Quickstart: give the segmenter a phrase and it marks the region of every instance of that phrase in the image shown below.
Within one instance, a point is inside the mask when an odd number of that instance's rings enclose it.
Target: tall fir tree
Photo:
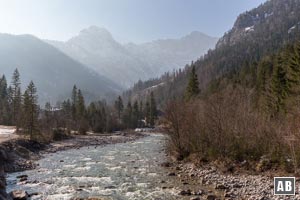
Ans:
[[[151,113],[151,109],[149,100],[147,99],[144,110],[145,122],[146,120],[146,125],[149,125],[150,123],[151,114],[149,113]]]
[[[124,113],[123,117],[123,121],[126,127],[126,128],[130,128],[134,127],[132,125],[132,113],[133,111],[131,101],[128,101],[127,106]]]
[[[21,88],[20,75],[18,69],[15,69],[14,73],[13,73],[11,85],[12,93],[12,120],[13,124],[17,127],[17,131],[20,124],[21,110],[21,103],[22,99],[21,94]]]
[[[28,86],[24,94],[23,113],[24,117],[23,118],[24,126],[23,124],[24,132],[29,135],[31,139],[35,139],[35,137],[39,130],[38,123],[38,118],[39,112],[37,103],[38,101],[37,90],[33,82],[31,81]]]
[[[78,96],[77,89],[76,85],[74,85],[72,91],[71,103],[72,111],[72,116],[73,122],[74,120],[76,124],[77,117],[77,113],[76,110],[77,112],[76,106],[77,108],[76,104],[77,106]]]
[[[79,88],[78,93],[76,106],[77,118],[79,119],[83,118],[85,114],[85,102],[84,98],[80,89]]]
[[[5,75],[3,75],[1,79],[0,77],[0,123],[5,125],[9,125],[8,116],[9,116],[8,103],[8,98],[7,83]]]
[[[123,101],[120,95],[117,100],[115,102],[115,109],[117,110],[119,122],[121,119],[121,115],[124,109]]]
[[[138,123],[140,119],[140,117],[139,119],[140,113],[139,108],[138,101],[135,101],[133,106],[132,119],[132,127],[134,128],[138,127]]]
[[[158,113],[157,112],[157,108],[155,99],[154,94],[152,91],[150,94],[150,121],[149,119],[150,126],[154,126],[155,125],[155,121],[157,118]]]
[[[138,126],[141,127],[143,127],[144,123],[143,125],[144,114],[144,110],[143,101],[140,101],[139,106],[139,122]]]
[[[187,100],[189,100],[198,96],[200,92],[199,85],[198,77],[197,76],[195,66],[192,62],[192,68],[188,84],[187,89],[186,87],[185,98]]]
[[[79,133],[84,134],[88,131],[88,123],[86,119],[85,101],[81,91],[80,88],[78,91],[77,102],[76,106],[77,120],[79,120],[78,126],[79,125],[78,129]]]

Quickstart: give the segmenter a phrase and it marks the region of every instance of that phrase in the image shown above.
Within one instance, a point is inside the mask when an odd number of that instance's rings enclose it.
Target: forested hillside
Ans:
[[[243,73],[249,73],[250,66],[261,60],[264,56],[271,55],[278,52],[288,44],[292,44],[299,39],[300,33],[300,13],[298,12],[300,8],[300,2],[296,0],[272,0],[250,11],[244,13],[239,16],[234,24],[233,28],[225,34],[219,41],[215,50],[210,50],[205,56],[191,64],[180,70],[168,73],[160,78],[144,82],[140,82],[135,85],[131,91],[126,92],[126,96],[135,98],[142,95],[146,89],[153,89],[159,98],[158,100],[159,104],[164,104],[167,100],[175,98],[181,98],[185,90],[191,65],[195,65],[196,70],[199,80],[199,86],[202,94],[206,94],[210,89],[214,89],[219,83],[219,79],[226,77],[232,77],[234,74],[241,73],[243,68]]]
[[[143,95],[151,91],[155,93],[161,109],[165,111],[165,120],[164,124],[171,137],[169,149],[180,158],[184,158],[194,154],[201,160],[214,160],[255,161],[258,165],[252,165],[252,169],[263,170],[271,168],[283,168],[288,171],[294,171],[299,165],[300,151],[299,128],[298,121],[300,116],[299,109],[300,92],[299,88],[300,78],[300,27],[300,2],[296,0],[271,0],[255,9],[240,15],[236,21],[233,28],[220,39],[215,50],[209,52],[202,58],[190,64],[182,70],[167,74],[157,79],[137,83],[133,89],[123,94],[130,98],[143,98]],[[260,162],[264,158],[264,165]]]

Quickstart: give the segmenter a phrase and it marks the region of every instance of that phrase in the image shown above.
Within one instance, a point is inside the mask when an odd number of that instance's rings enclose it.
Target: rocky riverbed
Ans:
[[[94,136],[79,136],[75,138],[54,143],[33,148],[35,144],[31,144],[27,147],[21,144],[21,152],[28,150],[32,163],[27,166],[30,170],[14,173],[10,173],[7,180],[9,192],[17,190],[14,195],[32,196],[31,199],[66,199],[126,199],[130,200],[142,198],[176,200],[191,200],[206,199],[211,200],[224,199],[231,200],[235,199],[240,200],[246,199],[259,200],[300,199],[300,195],[296,189],[296,196],[286,197],[273,195],[273,173],[263,173],[253,174],[241,172],[224,172],[210,164],[197,166],[193,164],[180,161],[168,161],[170,156],[165,153],[165,142],[166,136],[159,134],[152,134],[141,139],[144,135],[138,134],[122,134],[118,135]],[[0,167],[0,195],[7,195],[3,192],[5,187]],[[3,144],[1,154],[6,159],[10,156],[3,154]],[[36,152],[29,149],[40,149]],[[15,141],[12,148],[20,148],[15,146]],[[21,168],[14,166],[13,170]]]
[[[22,139],[14,139],[4,142],[0,143],[0,151],[7,159],[3,164],[4,172],[14,172],[27,170],[36,168],[36,161],[42,158],[46,154],[71,149],[78,149],[85,146],[101,146],[110,144],[123,143],[127,142],[132,141],[145,136],[144,134],[131,132],[129,133],[124,132],[117,134],[111,134],[79,135],[75,135],[68,139],[63,140],[54,142],[48,144]]]
[[[199,199],[219,199],[234,200],[232,199],[241,200],[278,200],[283,199],[300,200],[299,191],[297,185],[299,183],[300,179],[296,179],[296,196],[275,196],[273,193],[274,187],[273,183],[273,179],[274,173],[252,174],[243,172],[241,173],[225,173],[211,164],[207,164],[202,166],[196,166],[192,163],[187,163],[176,161],[178,162],[171,162],[164,165],[169,169],[171,173],[183,182],[186,186],[185,190],[183,190],[183,194],[187,195],[193,193],[193,189],[196,185],[200,185],[208,190],[202,192]],[[214,192],[214,194],[219,194],[216,196],[212,195],[208,196],[206,192]]]
[[[5,174],[8,173],[21,171],[33,169],[38,166],[37,161],[47,154],[70,149],[78,149],[82,147],[91,145],[96,146],[101,146],[109,144],[122,143],[132,141],[145,136],[145,135],[138,133],[128,133],[124,132],[119,134],[93,135],[82,136],[78,135],[68,139],[47,144],[22,139],[18,137],[13,137],[8,140],[0,141],[0,200],[10,200],[12,195],[15,199],[20,199],[31,196],[24,191],[14,191],[9,196],[6,192],[6,183]],[[28,176],[22,176],[20,179],[26,180]]]
[[[161,134],[150,134],[146,137],[125,143],[112,144],[104,146],[90,146],[79,148],[74,148],[45,155],[42,159],[37,162],[38,166],[37,169],[14,173],[9,173],[7,178],[8,186],[8,191],[22,190],[28,192],[32,199],[49,199],[53,200],[86,199],[90,198],[101,199],[109,199],[113,200],[117,199],[128,200],[153,199],[158,200],[182,200],[199,199],[201,195],[205,196],[209,199],[218,197],[212,191],[208,191],[200,185],[194,185],[192,191],[185,191],[186,184],[179,179],[166,168],[164,163],[167,158],[165,151],[165,136]]]

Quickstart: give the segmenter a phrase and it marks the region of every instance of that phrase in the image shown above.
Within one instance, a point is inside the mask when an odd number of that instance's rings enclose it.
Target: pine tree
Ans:
[[[287,99],[286,104],[287,110],[291,110],[292,109],[296,106],[297,107],[299,107],[300,103],[300,43],[296,43],[292,49],[291,50],[287,58],[286,57],[287,76],[286,74],[288,89],[288,96],[289,98]]]
[[[31,81],[28,86],[24,94],[23,114],[24,128],[24,132],[29,135],[32,140],[36,135],[35,135],[38,131],[38,114],[39,114],[37,102],[38,101],[37,90],[33,82]]]
[[[83,118],[85,113],[85,102],[84,98],[80,89],[79,88],[78,93],[76,106],[77,118],[79,119]]]
[[[77,92],[77,88],[76,85],[74,85],[72,91],[72,96],[71,100],[72,100],[71,104],[72,110],[72,116],[73,122],[74,120],[76,124],[77,115],[76,108],[76,107],[78,96]]]
[[[121,115],[123,111],[124,107],[122,98],[121,97],[120,95],[117,100],[115,102],[115,109],[117,110],[119,122],[121,119]]]
[[[18,131],[19,124],[20,122],[21,106],[21,100],[22,102],[21,95],[21,90],[20,86],[21,84],[20,79],[20,75],[18,69],[15,69],[14,73],[13,74],[12,81],[11,86],[12,84],[12,120],[14,125],[16,125]]]
[[[141,127],[143,127],[143,123],[142,119],[144,119],[144,110],[143,103],[144,102],[140,101],[139,106],[139,112],[140,110],[139,115],[139,122],[138,126]]]
[[[0,99],[5,99],[7,96],[7,83],[5,75],[3,75],[1,79],[0,77]]]
[[[45,116],[47,125],[50,126],[51,114],[51,106],[50,102],[46,102],[45,107]]]
[[[13,125],[13,91],[12,86],[9,86],[7,90],[7,105],[8,115],[7,114],[8,123],[6,124],[10,125]]]
[[[150,97],[150,121],[149,119],[150,126],[154,126],[155,125],[155,121],[157,118],[157,108],[156,103],[153,92],[151,92]]]
[[[67,99],[69,100],[63,102],[62,105],[62,112],[63,118],[62,116],[64,123],[65,127],[70,131],[72,127],[71,128],[72,122],[72,105],[70,99]]]
[[[102,119],[103,123],[102,121],[103,128],[103,132],[104,131],[108,130],[106,129],[107,123],[107,116],[106,112],[107,114],[106,109],[104,105],[102,105],[101,110],[101,112],[103,120]]]
[[[131,102],[132,101],[128,101],[128,102],[125,112],[123,116],[123,121],[125,125],[127,128],[131,128],[133,127],[132,124],[132,111],[133,113]]]
[[[195,66],[196,65],[192,64],[192,69],[189,80],[188,85],[186,89],[185,98],[186,100],[190,100],[190,99],[194,98],[199,95],[200,92],[198,78],[196,73]]]
[[[7,82],[5,76],[3,75],[1,79],[0,77],[0,123],[3,124],[8,124],[8,117],[9,113],[8,108],[8,99]]]
[[[149,100],[147,100],[146,103],[145,107],[144,112],[146,123],[146,125],[149,125],[150,123],[150,119],[151,117],[150,112],[151,114],[151,109]]]
[[[138,101],[135,101],[133,106],[132,117],[132,127],[135,128],[138,126],[138,123],[140,119],[139,118],[140,114],[138,113],[140,113],[138,103]]]
[[[84,134],[88,131],[88,123],[86,119],[85,101],[81,91],[79,88],[77,96],[76,110],[77,118],[79,121],[79,127],[78,129],[79,133]]]

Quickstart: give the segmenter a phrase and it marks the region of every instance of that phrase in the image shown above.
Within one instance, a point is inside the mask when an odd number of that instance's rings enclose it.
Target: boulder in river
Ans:
[[[15,178],[19,178],[18,179],[24,178],[28,178],[28,175],[24,174],[25,175],[20,175]]]
[[[191,190],[187,189],[189,190],[183,190],[179,192],[179,195],[185,196],[189,196],[192,195]]]
[[[28,198],[28,193],[26,191],[20,190],[14,190],[16,191],[12,191],[10,194],[10,196],[11,196],[13,200],[27,200]]]
[[[216,200],[217,198],[214,194],[210,194],[207,196],[207,200]]]
[[[177,175],[173,172],[171,172],[167,175],[170,176],[175,176]]]

